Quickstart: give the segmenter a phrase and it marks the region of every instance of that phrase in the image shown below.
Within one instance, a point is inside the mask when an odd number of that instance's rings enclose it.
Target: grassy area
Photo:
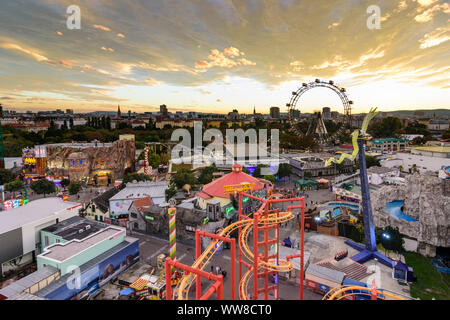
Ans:
[[[175,172],[182,168],[186,168],[187,169],[192,170],[192,164],[185,164],[184,163],[177,165],[178,164],[173,164],[172,167],[172,172]]]
[[[429,300],[433,299],[440,300],[450,300],[450,275],[441,273],[431,264],[430,259],[416,253],[408,253],[406,256],[406,264],[414,269],[414,273],[417,278],[417,282],[410,284],[410,293],[412,297],[421,299],[422,300]]]

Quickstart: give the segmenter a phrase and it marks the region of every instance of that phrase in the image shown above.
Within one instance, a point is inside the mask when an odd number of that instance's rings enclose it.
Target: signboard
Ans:
[[[251,184],[247,183],[245,184],[241,184],[224,186],[224,194],[226,195],[233,194],[236,192],[245,192],[247,193],[252,192],[253,188],[254,188],[254,184]]]

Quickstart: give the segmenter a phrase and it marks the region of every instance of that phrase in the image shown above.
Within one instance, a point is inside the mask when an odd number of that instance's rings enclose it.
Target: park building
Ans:
[[[15,272],[26,268],[36,261],[36,256],[41,253],[46,243],[41,242],[40,234],[41,230],[53,224],[61,222],[74,216],[78,216],[79,209],[81,209],[81,204],[77,203],[64,201],[59,198],[51,197],[36,200],[29,202],[25,205],[5,211],[0,214],[0,270],[2,277],[7,276]]]
[[[392,152],[401,151],[405,150],[408,146],[409,143],[407,139],[393,138],[382,138],[378,139],[375,139],[368,143],[368,147],[370,147],[372,151],[379,152]]]
[[[138,239],[126,236],[126,229],[116,226],[112,226],[78,217],[73,217],[64,221],[52,225],[42,230],[41,235],[42,241],[48,244],[37,258],[37,271],[19,280],[0,290],[0,295],[12,300],[17,299],[24,294],[38,300],[69,300],[84,299],[89,296],[96,293],[100,288],[115,278],[139,260],[139,243]],[[74,270],[77,270],[79,277],[74,277]]]
[[[310,153],[308,154],[289,154],[288,156],[289,164],[291,165],[293,173],[297,175],[302,178],[309,177],[314,178],[318,178],[326,176],[334,176],[339,174],[348,173],[353,173],[355,166],[355,160],[351,160],[347,158],[341,164],[337,165],[333,165],[326,167],[325,162],[332,157],[337,157],[336,155],[325,153]]]

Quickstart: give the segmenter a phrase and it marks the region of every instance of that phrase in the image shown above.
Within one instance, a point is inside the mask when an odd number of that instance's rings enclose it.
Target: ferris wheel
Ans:
[[[289,121],[291,122],[292,128],[298,135],[315,134],[318,136],[318,140],[322,143],[327,142],[333,138],[328,136],[322,117],[319,115],[317,121],[313,121],[307,133],[304,133],[295,128],[295,124],[298,119],[295,115],[295,111],[297,110],[297,104],[301,96],[308,91],[312,89],[321,87],[330,89],[338,95],[342,102],[344,109],[345,122],[351,125],[351,106],[353,105],[353,101],[349,100],[345,88],[337,85],[331,80],[327,82],[316,78],[315,81],[308,83],[303,83],[301,87],[297,91],[293,92],[289,103],[285,104],[288,108]]]
[[[347,121],[351,121],[351,105],[353,105],[353,101],[349,100],[349,99],[346,93],[346,88],[338,86],[331,80],[327,82],[317,79],[313,82],[307,83],[303,83],[301,87],[297,91],[293,92],[290,101],[286,106],[288,107],[289,118],[292,120],[293,118],[293,111],[297,109],[297,104],[301,96],[306,92],[314,88],[322,87],[330,89],[338,95],[342,102],[344,109],[344,114]]]

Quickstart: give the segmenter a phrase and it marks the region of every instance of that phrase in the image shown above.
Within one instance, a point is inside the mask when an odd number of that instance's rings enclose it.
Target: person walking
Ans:
[[[219,275],[221,270],[221,267],[220,266],[216,266],[216,275]]]

